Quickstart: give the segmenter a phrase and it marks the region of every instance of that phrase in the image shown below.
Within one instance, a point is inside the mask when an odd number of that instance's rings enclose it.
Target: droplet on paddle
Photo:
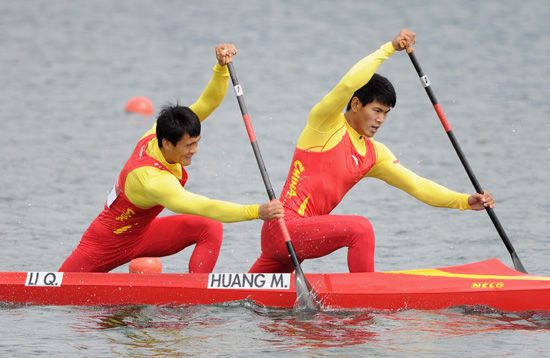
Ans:
[[[142,258],[137,258],[130,261],[129,268],[129,273],[142,273],[140,274],[149,273],[162,273],[162,263],[160,259],[156,257],[140,257]]]
[[[125,109],[126,112],[132,112],[144,115],[149,115],[153,114],[153,107],[152,103],[148,98],[141,96],[137,96],[130,99],[127,103]]]

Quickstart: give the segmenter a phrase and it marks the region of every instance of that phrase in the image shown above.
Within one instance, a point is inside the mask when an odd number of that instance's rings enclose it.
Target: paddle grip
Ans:
[[[406,40],[402,40],[400,41],[400,45],[402,48],[406,48],[406,52],[408,53],[412,53],[413,51],[413,50],[412,46],[407,46],[407,42]]]

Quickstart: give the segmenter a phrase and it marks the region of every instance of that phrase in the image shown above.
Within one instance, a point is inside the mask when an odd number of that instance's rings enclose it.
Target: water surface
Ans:
[[[549,37],[546,24],[550,14],[550,5],[543,1],[344,1],[198,2],[160,1],[36,1],[0,3],[0,81],[0,120],[3,136],[0,183],[0,234],[3,244],[0,271],[54,271],[75,247],[84,231],[101,209],[112,183],[140,136],[151,127],[155,118],[124,114],[124,105],[132,96],[143,95],[151,99],[157,110],[166,103],[192,104],[206,84],[215,63],[213,45],[222,42],[234,42],[240,51],[234,62],[275,192],[282,188],[294,146],[311,107],[325,95],[350,66],[407,27],[418,33],[416,53],[479,181],[497,198],[496,212],[526,268],[531,272],[550,276],[548,234],[550,207],[548,178],[550,174]],[[0,311],[0,354],[8,356],[287,356],[289,351],[299,356],[542,356],[549,350],[548,316],[541,313],[509,314],[460,308],[438,311],[406,311],[390,314],[363,312],[303,314],[256,307],[246,303],[202,307],[113,307],[109,308],[1,306]],[[457,265],[496,257],[511,266],[510,257],[486,214],[428,207],[396,189],[373,179],[356,186],[334,212],[367,216],[374,226],[377,240],[376,270],[413,269]],[[389,147],[405,166],[456,191],[474,192],[405,53],[398,53],[380,67],[379,72],[393,80],[398,96],[397,106],[375,138]],[[244,203],[261,203],[267,198],[232,91],[219,108],[204,124],[200,150],[189,169],[188,189],[207,196]],[[225,239],[215,272],[245,272],[260,253],[259,236],[261,222],[225,224]],[[303,264],[305,272],[347,272],[345,250]],[[186,272],[190,249],[163,260],[165,272]]]

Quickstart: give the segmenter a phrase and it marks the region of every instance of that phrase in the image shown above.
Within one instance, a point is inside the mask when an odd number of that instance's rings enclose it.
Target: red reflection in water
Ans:
[[[315,348],[340,347],[362,344],[376,337],[377,335],[372,328],[375,315],[364,312],[329,312],[303,313],[289,312],[289,314],[274,319],[271,323],[261,325],[261,328],[267,332],[274,334],[282,338],[282,341],[289,341],[298,346],[305,346]]]
[[[550,312],[504,312],[485,307],[458,307],[454,309],[426,311],[406,311],[396,314],[388,314],[384,315],[384,320],[398,321],[395,331],[411,331],[428,333],[434,336],[445,337],[451,337],[462,336],[494,331],[517,330],[546,330],[550,329]]]
[[[245,328],[253,334],[256,327],[266,333],[257,335],[256,339],[281,345],[290,349],[294,347],[319,348],[342,347],[356,345],[386,344],[387,341],[407,339],[410,334],[426,334],[433,338],[448,338],[472,335],[486,332],[510,330],[550,330],[550,312],[530,312],[510,313],[477,307],[462,307],[444,310],[422,311],[410,310],[390,313],[329,311],[325,312],[301,312],[290,310],[270,309],[253,305],[237,305],[233,307],[199,306],[177,307],[134,306],[110,308],[86,312],[92,326],[101,329],[114,329],[122,327],[136,328],[123,333],[128,340],[127,344],[152,344],[166,338],[178,341],[187,338],[177,334],[191,327],[195,333],[198,326],[204,328],[201,334],[211,332],[216,336],[224,337],[223,331],[227,328],[231,331],[239,320],[245,319],[251,325]],[[149,328],[160,329],[160,336],[150,336]],[[89,330],[91,324],[87,324],[81,331]]]

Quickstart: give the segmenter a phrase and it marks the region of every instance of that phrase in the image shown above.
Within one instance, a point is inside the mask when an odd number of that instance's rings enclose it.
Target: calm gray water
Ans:
[[[0,271],[55,271],[102,207],[111,185],[138,139],[154,123],[154,117],[124,114],[126,100],[139,94],[150,98],[157,109],[168,102],[193,103],[208,80],[215,61],[213,47],[220,42],[234,42],[239,50],[235,64],[268,171],[277,193],[281,191],[295,143],[310,109],[357,60],[391,39],[403,26],[418,32],[416,54],[479,180],[497,199],[497,214],[528,272],[550,276],[548,229],[550,225],[550,107],[548,103],[550,71],[549,3],[545,1],[256,1],[41,1],[0,1],[0,122],[3,136],[0,183],[0,236],[2,243]],[[460,309],[382,314],[360,312],[304,314],[258,308],[243,303],[217,306],[92,308],[70,307],[0,307],[0,356],[256,356],[260,355],[335,356],[540,356],[550,354],[550,318],[543,314],[503,314]],[[377,237],[376,269],[381,270],[428,268],[462,264],[496,257],[511,266],[510,257],[486,213],[432,208],[383,183],[373,180],[359,184],[334,212],[367,216],[372,221]],[[474,192],[405,53],[397,53],[378,70],[392,80],[398,93],[398,103],[376,138],[387,145],[404,165],[457,191]],[[232,90],[219,108],[205,123],[199,152],[190,168],[189,189],[207,196],[244,203],[264,202],[266,196]],[[245,272],[259,254],[260,221],[225,225],[225,239],[215,272]],[[346,252],[342,250],[327,257],[306,262],[303,267],[306,272],[346,272]],[[163,259],[164,272],[186,272],[190,250]]]

